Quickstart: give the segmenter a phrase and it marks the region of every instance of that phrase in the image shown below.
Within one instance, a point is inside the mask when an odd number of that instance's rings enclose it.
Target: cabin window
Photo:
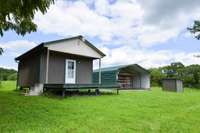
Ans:
[[[74,62],[72,61],[68,61],[68,77],[70,78],[74,78]]]

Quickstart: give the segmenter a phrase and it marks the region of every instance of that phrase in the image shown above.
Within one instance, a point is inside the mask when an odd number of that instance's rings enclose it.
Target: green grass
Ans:
[[[120,91],[119,95],[114,94],[112,95],[90,96],[78,96],[66,97],[65,99],[53,98],[42,96],[20,96],[18,91],[13,91],[15,88],[15,82],[3,82],[2,86],[0,89],[0,132],[6,132],[33,133],[37,132],[44,133],[53,132],[64,133],[68,132],[73,133],[92,133],[96,132],[103,133],[129,133],[138,132],[155,133],[160,132],[167,133],[189,133],[187,132],[196,133],[200,133],[200,90],[192,89],[188,89],[183,93],[179,94],[170,92],[164,92],[159,88],[152,88],[152,91]]]

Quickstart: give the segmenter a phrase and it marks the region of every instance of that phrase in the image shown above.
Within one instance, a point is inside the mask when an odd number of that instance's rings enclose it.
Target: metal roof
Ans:
[[[149,71],[137,64],[130,64],[126,65],[122,65],[116,66],[111,67],[101,68],[101,72],[114,71],[118,71],[122,69],[130,67],[131,68],[138,72],[150,73],[149,72]],[[97,70],[94,70],[94,72],[99,72],[99,69],[95,69]]]
[[[72,37],[58,40],[50,41],[48,42],[44,42],[33,48],[21,55],[15,58],[15,60],[20,60],[26,56],[27,56],[43,48],[44,48],[45,45],[47,45],[58,42],[65,41],[73,39],[79,39],[83,41],[87,45],[93,49],[98,53],[103,56],[104,56],[106,55],[102,52],[88,41],[89,40],[86,40],[83,36],[79,35],[79,36]]]

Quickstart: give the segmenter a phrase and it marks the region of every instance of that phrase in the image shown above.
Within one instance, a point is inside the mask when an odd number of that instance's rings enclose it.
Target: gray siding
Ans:
[[[92,77],[93,59],[91,58],[84,57],[75,55],[59,53],[60,52],[55,52],[51,51],[49,57],[49,66],[48,83],[64,84],[65,82],[65,63],[66,59],[71,59],[76,60],[76,83],[83,84],[87,84],[92,83]],[[45,83],[46,73],[47,50],[43,50],[43,51],[37,53],[20,61],[19,64],[19,74],[18,85],[22,87],[29,87],[33,86],[37,83]]]
[[[163,85],[163,90],[169,91],[182,92],[183,92],[184,89],[183,88],[182,81],[177,79],[165,79],[162,81]]]
[[[60,84],[58,83],[62,84],[61,83],[63,84],[65,80],[64,78],[65,72],[65,57],[61,54],[53,52],[50,52],[49,59],[49,68],[48,73],[49,71],[48,76],[48,83],[55,83]]]
[[[82,84],[87,84],[92,83],[92,79],[93,65],[93,60],[85,58],[86,59],[82,58],[83,59],[78,58],[76,63],[77,67],[76,77],[77,83]]]
[[[19,62],[18,79],[18,85],[22,87],[28,87],[32,86],[36,83],[39,83],[39,79],[40,67],[40,56],[38,52],[37,54],[36,54],[32,56],[31,55],[31,59],[29,58],[25,58]]]
[[[65,82],[65,63],[66,59],[71,59],[76,60],[76,83],[81,84],[87,84],[92,83],[92,75],[93,59],[80,56],[73,55],[69,54],[65,54],[57,52],[52,52],[51,50],[49,58],[49,68],[48,83],[54,83],[58,84],[59,83],[64,84]]]
[[[167,79],[169,80],[163,80],[163,90],[174,91],[176,91],[176,80],[171,80]]]
[[[45,83],[46,73],[46,60],[47,50],[45,50],[41,53],[40,62],[40,83]]]

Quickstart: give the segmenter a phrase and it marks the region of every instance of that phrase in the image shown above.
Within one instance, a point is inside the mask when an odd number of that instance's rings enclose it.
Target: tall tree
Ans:
[[[46,13],[50,5],[54,3],[54,0],[0,0],[0,36],[3,36],[4,32],[10,30],[14,30],[17,34],[24,35],[27,33],[34,32],[36,31],[37,27],[37,26],[33,21],[35,13],[38,11],[42,12],[43,14]],[[0,47],[0,55],[2,55],[3,51],[2,47],[1,49]]]
[[[33,21],[35,13],[38,11],[42,12],[43,14],[47,12],[47,10],[52,3],[54,3],[54,0],[0,0],[0,35],[3,36],[3,33],[8,30],[13,30],[18,34],[24,35],[27,33],[33,32],[36,31],[37,27],[37,26]]]

